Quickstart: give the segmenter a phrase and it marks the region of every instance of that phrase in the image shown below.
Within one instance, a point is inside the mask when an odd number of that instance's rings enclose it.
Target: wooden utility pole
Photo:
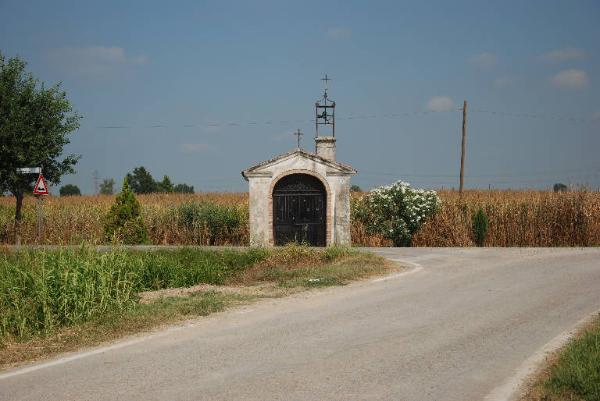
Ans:
[[[462,133],[461,155],[460,178],[459,194],[462,195],[464,186],[464,165],[465,159],[466,137],[467,111],[467,102],[468,101],[464,100],[463,108]]]

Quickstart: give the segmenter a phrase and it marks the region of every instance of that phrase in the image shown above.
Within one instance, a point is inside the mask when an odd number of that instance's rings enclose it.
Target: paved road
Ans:
[[[29,369],[5,372],[0,376],[0,400],[397,400],[469,401],[498,398],[498,389],[521,370],[525,361],[558,335],[571,328],[581,319],[600,310],[600,249],[383,249],[376,251],[393,259],[412,262],[410,272],[385,280],[371,281],[268,301],[201,319],[192,325],[139,338]]]

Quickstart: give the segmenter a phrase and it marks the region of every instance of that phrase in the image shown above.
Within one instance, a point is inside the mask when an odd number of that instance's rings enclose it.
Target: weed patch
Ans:
[[[600,401],[600,315],[593,324],[561,350],[551,365],[541,375],[522,401],[557,401],[561,400],[584,401]]]

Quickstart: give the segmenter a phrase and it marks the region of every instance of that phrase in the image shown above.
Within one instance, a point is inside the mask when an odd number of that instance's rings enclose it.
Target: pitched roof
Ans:
[[[241,172],[242,176],[247,180],[249,174],[268,166],[297,155],[307,158],[334,168],[343,173],[350,174],[356,174],[357,172],[354,168],[349,165],[336,161],[330,160],[311,152],[308,152],[302,149],[295,149],[295,150],[279,155],[271,159],[259,163],[246,169]]]

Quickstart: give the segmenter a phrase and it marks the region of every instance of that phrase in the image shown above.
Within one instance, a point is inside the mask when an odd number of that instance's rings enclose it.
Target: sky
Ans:
[[[113,178],[120,184],[123,176],[137,166],[145,166],[157,180],[168,174],[173,182],[193,185],[197,191],[246,191],[247,184],[240,175],[241,170],[296,148],[295,130],[303,131],[302,147],[314,152],[314,102],[322,95],[324,73],[333,79],[329,84],[329,96],[336,101],[337,159],[359,170],[351,182],[365,189],[402,180],[423,188],[458,188],[463,99],[468,101],[465,182],[466,188],[550,188],[555,182],[600,187],[600,3],[596,1],[299,1],[70,1],[0,1],[0,51],[7,57],[19,56],[28,62],[28,70],[46,84],[60,83],[83,120],[64,152],[82,155],[75,174],[65,176],[61,184],[74,183],[85,193],[94,193],[94,170],[101,178]]]

